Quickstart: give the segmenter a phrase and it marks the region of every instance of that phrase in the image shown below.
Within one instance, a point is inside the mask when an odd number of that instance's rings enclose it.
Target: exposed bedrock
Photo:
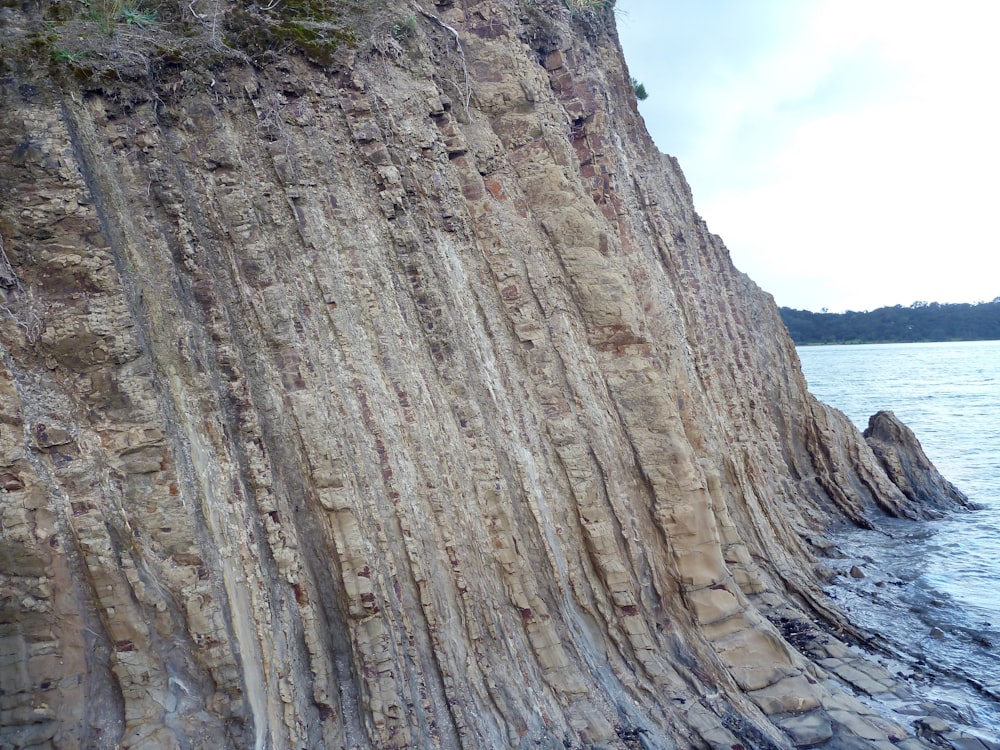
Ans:
[[[833,635],[852,629],[822,592],[813,571],[833,521],[870,524],[879,512],[921,515],[845,417],[811,398],[772,299],[732,266],[724,244],[699,219],[678,163],[655,149],[639,116],[609,9],[574,15],[562,1],[387,3],[357,15],[354,44],[323,66],[284,54],[259,67],[228,61],[203,70],[167,66],[139,84],[113,77],[87,87],[9,66],[0,84],[0,335],[0,747],[109,748],[883,747],[916,731],[875,716],[854,694],[895,690],[891,677]],[[16,8],[3,8],[8,31],[35,22]]]
[[[890,411],[880,411],[871,417],[863,436],[891,480],[916,507],[931,515],[972,507],[967,497],[940,474],[927,457],[912,430],[904,424]]]

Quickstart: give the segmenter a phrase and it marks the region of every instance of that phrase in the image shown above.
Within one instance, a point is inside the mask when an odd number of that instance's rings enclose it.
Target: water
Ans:
[[[888,520],[880,524],[883,532],[848,530],[836,537],[843,550],[868,573],[865,579],[840,583],[829,591],[862,626],[885,635],[902,651],[946,675],[916,678],[924,695],[956,705],[961,724],[1000,733],[1000,576],[1000,341],[980,342],[801,347],[798,351],[810,389],[823,402],[841,409],[861,430],[867,426],[868,417],[881,409],[889,409],[914,430],[931,462],[982,509],[928,522]]]

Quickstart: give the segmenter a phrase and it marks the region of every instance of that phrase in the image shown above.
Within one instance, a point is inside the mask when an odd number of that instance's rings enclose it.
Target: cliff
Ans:
[[[117,16],[107,38],[44,23],[36,7],[2,9],[6,47],[49,56],[46,71],[8,56],[0,93],[0,197],[2,378],[0,382],[0,746],[65,748],[744,747],[883,747],[915,731],[881,718],[854,695],[898,690],[888,673],[843,643],[854,630],[821,591],[826,527],[846,520],[870,526],[881,512],[920,517],[846,418],[811,398],[773,301],[733,267],[722,241],[699,219],[678,163],[658,152],[644,128],[616,38],[613,9],[552,1],[445,0],[434,6],[400,2],[343,11],[343,43],[230,54],[211,24],[213,55],[151,55],[155,23]],[[205,35],[221,4],[184,3]],[[116,51],[84,49],[108,38]]]

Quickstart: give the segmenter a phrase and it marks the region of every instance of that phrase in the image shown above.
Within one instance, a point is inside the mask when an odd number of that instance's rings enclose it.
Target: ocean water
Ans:
[[[925,523],[885,519],[879,531],[845,529],[834,537],[851,562],[857,561],[867,576],[862,580],[842,579],[828,590],[860,625],[883,635],[918,668],[909,673],[919,693],[954,706],[958,725],[987,730],[990,739],[1000,732],[1000,341],[980,342],[799,347],[798,352],[810,389],[820,400],[841,410],[862,430],[876,410],[891,410],[914,431],[930,460],[981,509]]]

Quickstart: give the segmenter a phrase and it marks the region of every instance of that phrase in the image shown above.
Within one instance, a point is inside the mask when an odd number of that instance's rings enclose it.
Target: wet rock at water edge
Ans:
[[[975,507],[962,492],[940,474],[927,457],[920,443],[912,431],[890,411],[880,411],[871,417],[863,436],[891,480],[914,505],[920,517],[938,517],[941,513],[961,509],[971,509]]]
[[[928,716],[914,722],[918,729],[920,736],[926,737],[932,735],[940,734],[947,731],[951,728],[950,724],[946,721],[938,717]]]

